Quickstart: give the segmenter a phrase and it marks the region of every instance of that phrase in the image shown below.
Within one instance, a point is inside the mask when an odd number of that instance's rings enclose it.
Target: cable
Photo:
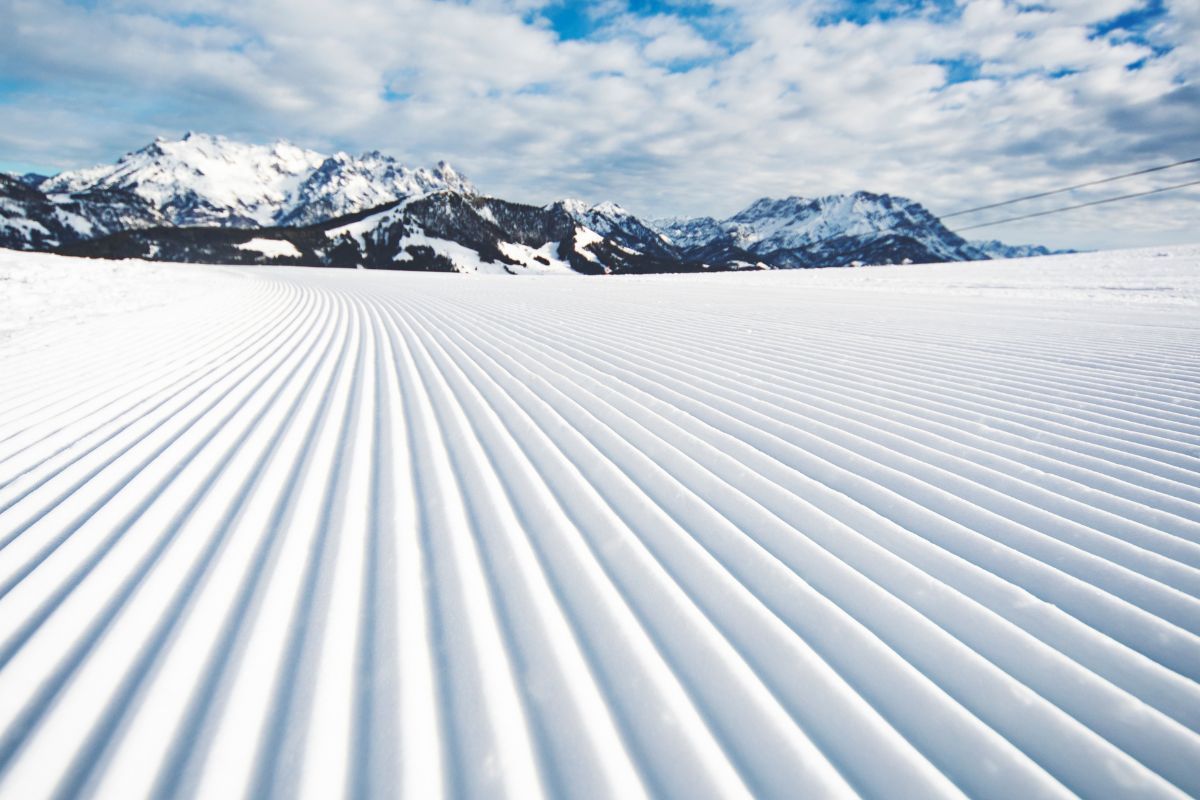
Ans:
[[[1200,157],[1198,157],[1163,165],[1149,168],[1112,177],[1078,184],[1063,188],[1024,196],[1005,201],[963,210],[940,216],[943,220],[953,217],[1021,202],[1068,192],[1077,189],[1102,184],[1194,163],[1200,162]]]
[[[956,229],[952,232],[960,233],[968,230],[1049,215],[1086,207],[1094,206],[1129,199],[1176,190],[1192,186],[1200,185],[1200,180],[1181,184],[1089,202],[1035,213],[977,224]]]

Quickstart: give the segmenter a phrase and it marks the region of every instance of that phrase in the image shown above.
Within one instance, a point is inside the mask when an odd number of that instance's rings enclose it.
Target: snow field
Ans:
[[[86,263],[35,255],[48,277],[28,291],[76,297],[54,324],[16,326],[0,349],[0,797],[287,796],[566,796],[1177,797],[1200,794],[1200,329],[1197,247],[1008,262],[903,268],[649,278],[493,277],[275,268],[208,270],[175,299],[132,288],[129,312],[102,316],[72,282],[105,280]]]

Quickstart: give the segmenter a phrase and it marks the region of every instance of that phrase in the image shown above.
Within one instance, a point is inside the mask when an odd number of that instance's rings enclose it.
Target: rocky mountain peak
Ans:
[[[280,139],[268,145],[246,144],[218,135],[189,131],[178,141],[159,137],[145,147],[122,156],[115,164],[66,172],[43,181],[39,188],[50,194],[69,194],[87,190],[116,188],[134,192],[164,214],[173,224],[187,226],[251,227],[276,224],[307,224],[369,208],[408,196],[446,189],[474,195],[474,186],[444,161],[435,170],[409,168],[375,150],[357,158],[341,152],[329,156]]]

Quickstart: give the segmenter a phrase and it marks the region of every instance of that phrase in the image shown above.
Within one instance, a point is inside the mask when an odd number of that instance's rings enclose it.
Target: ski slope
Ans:
[[[620,797],[1183,797],[1200,791],[1200,246],[1007,262],[702,276],[505,278],[354,271],[118,265],[0,252],[0,316],[34,306],[0,338],[0,797]]]

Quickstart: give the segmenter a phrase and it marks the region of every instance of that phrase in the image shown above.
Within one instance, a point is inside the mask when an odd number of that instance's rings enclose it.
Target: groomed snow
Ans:
[[[0,797],[498,796],[699,797],[1183,797],[1200,791],[1200,247],[980,264],[642,278],[502,277],[291,268],[190,268],[2,254],[0,308],[9,330],[0,358]]]

